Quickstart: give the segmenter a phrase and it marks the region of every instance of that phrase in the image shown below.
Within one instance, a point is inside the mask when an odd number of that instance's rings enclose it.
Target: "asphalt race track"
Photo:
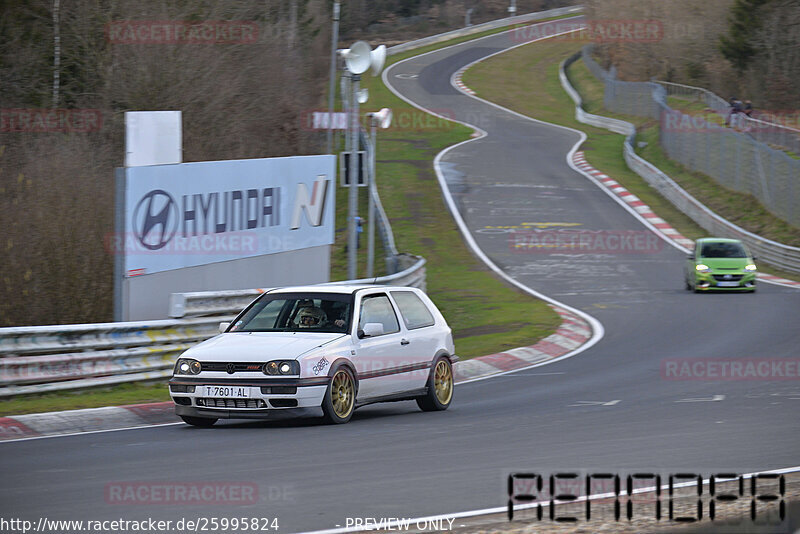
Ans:
[[[207,430],[178,425],[4,443],[0,444],[0,516],[30,519],[169,519],[215,517],[278,518],[281,533],[343,527],[347,517],[416,517],[504,506],[507,474],[512,471],[696,472],[707,476],[715,472],[756,472],[800,465],[800,386],[797,381],[727,381],[667,380],[662,372],[664,360],[686,358],[755,359],[798,358],[800,291],[761,283],[757,294],[696,295],[683,290],[681,252],[656,238],[652,250],[634,253],[563,255],[512,249],[509,230],[532,226],[524,222],[571,224],[584,230],[648,232],[643,225],[591,182],[567,166],[566,156],[580,136],[562,128],[525,120],[457,92],[450,84],[451,75],[466,63],[516,44],[506,33],[399,62],[385,74],[392,86],[414,104],[449,114],[484,129],[489,135],[451,150],[442,159],[442,169],[463,217],[483,251],[517,281],[596,317],[605,327],[605,337],[588,351],[554,364],[459,386],[452,409],[442,413],[421,413],[412,401],[360,409],[347,426],[321,426],[314,420],[261,423],[221,423]],[[259,495],[252,504],[129,504],[112,502],[108,489],[123,482],[228,482],[257,485]]]

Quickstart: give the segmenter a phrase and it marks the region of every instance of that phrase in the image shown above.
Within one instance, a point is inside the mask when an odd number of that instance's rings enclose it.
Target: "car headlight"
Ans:
[[[706,273],[711,272],[711,270],[707,265],[703,264],[696,264],[695,269],[699,272]]]
[[[201,372],[202,366],[200,362],[196,360],[190,359],[180,358],[176,363],[174,371],[174,374],[181,375],[196,375]]]
[[[746,271],[748,271],[752,272],[757,270],[756,266],[753,264],[749,264],[744,267],[745,272]]]
[[[263,370],[264,374],[271,375],[300,375],[299,362],[293,360],[291,361],[271,361],[263,365]]]

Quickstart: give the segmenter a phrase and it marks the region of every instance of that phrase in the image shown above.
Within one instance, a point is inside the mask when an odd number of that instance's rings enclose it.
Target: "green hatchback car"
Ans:
[[[694,252],[688,256],[684,271],[686,289],[697,292],[715,290],[754,292],[756,288],[756,271],[755,260],[741,241],[735,239],[715,238],[703,238],[696,241]]]

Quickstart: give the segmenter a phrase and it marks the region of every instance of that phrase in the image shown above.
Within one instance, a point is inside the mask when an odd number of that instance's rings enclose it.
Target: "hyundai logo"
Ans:
[[[169,193],[159,189],[150,191],[140,200],[135,209],[133,219],[133,227],[135,235],[141,245],[150,250],[158,250],[167,245],[174,236],[178,228],[179,222],[179,213],[177,204]]]

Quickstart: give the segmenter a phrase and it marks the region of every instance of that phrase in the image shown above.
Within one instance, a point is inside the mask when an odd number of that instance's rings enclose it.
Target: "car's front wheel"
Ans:
[[[207,418],[187,416],[181,416],[181,419],[186,423],[193,426],[202,427],[210,427],[214,425],[219,419],[213,418]]]
[[[418,406],[424,411],[437,411],[446,410],[452,401],[454,388],[454,381],[451,363],[448,358],[442,356],[434,361],[433,368],[428,380],[427,389],[427,393],[423,396],[416,399]]]
[[[350,419],[353,413],[355,406],[355,397],[356,391],[355,382],[352,372],[346,367],[339,367],[333,375],[326,391],[322,406],[326,422],[333,424],[340,424],[347,423]]]

